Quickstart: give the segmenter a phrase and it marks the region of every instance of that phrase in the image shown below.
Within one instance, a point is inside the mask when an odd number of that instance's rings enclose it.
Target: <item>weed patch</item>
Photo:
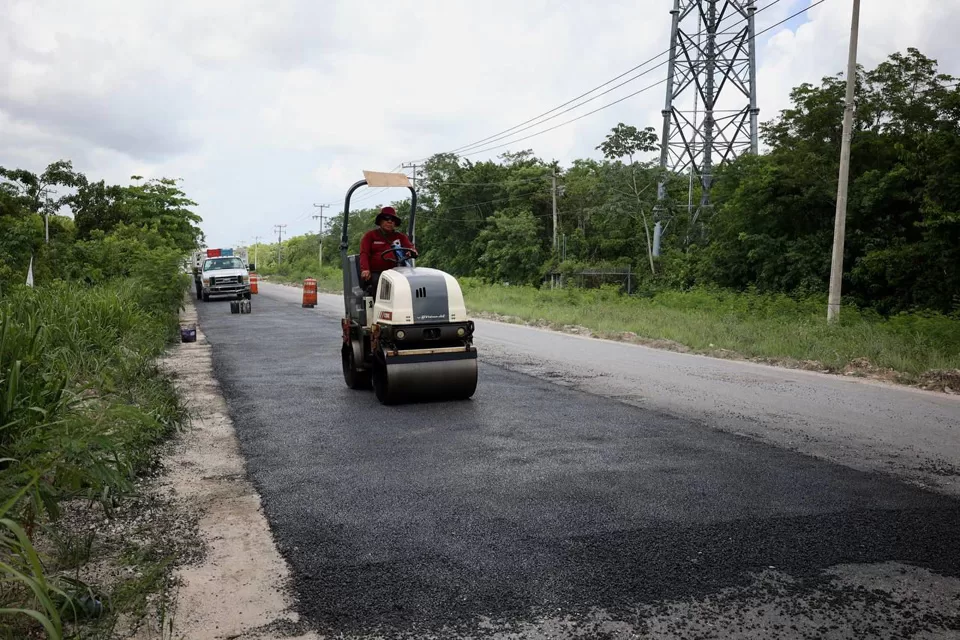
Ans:
[[[91,287],[58,283],[35,289],[20,288],[0,299],[0,514],[0,614],[4,619],[0,638],[25,638],[40,633],[55,639],[82,623],[92,632],[122,614],[136,614],[136,604],[112,583],[91,581],[86,569],[102,549],[99,542],[110,519],[127,507],[130,497],[136,494],[137,479],[155,466],[159,445],[185,423],[187,415],[172,383],[154,363],[176,333],[176,308],[137,279],[128,279]],[[64,508],[73,509],[79,503],[101,512],[106,520],[96,527],[64,526]],[[137,557],[138,572],[155,569],[165,576],[169,557]],[[162,582],[142,576],[135,590],[146,594],[162,588]],[[143,550],[145,542],[128,535],[128,542]]]
[[[929,388],[947,388],[955,378],[951,372],[960,369],[960,319],[934,313],[900,314],[889,318],[845,306],[839,325],[828,326],[825,319],[825,301],[818,297],[796,299],[783,295],[766,295],[715,290],[666,291],[626,297],[611,289],[543,289],[485,284],[465,278],[461,283],[470,313],[493,314],[523,322],[543,324],[555,328],[582,327],[599,336],[719,356],[761,359],[771,363],[824,371],[885,377],[912,384],[923,380]]]

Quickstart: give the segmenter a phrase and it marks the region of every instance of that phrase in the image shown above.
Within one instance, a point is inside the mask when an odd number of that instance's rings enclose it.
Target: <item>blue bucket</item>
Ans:
[[[196,342],[196,330],[195,325],[191,325],[186,327],[182,326],[180,328],[181,342]]]

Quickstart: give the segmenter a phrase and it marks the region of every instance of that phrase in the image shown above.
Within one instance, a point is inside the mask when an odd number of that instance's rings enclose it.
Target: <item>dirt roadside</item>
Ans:
[[[259,495],[246,476],[245,462],[225,402],[213,373],[211,347],[198,325],[196,342],[177,344],[164,361],[164,367],[173,373],[177,387],[192,416],[192,426],[177,438],[162,465],[169,471],[157,480],[161,487],[199,511],[198,534],[207,550],[199,563],[178,567],[176,572],[179,585],[176,601],[176,620],[169,638],[196,640],[258,640],[263,639],[312,640],[320,637],[304,631],[293,608],[293,597],[288,586],[290,571],[278,550],[262,509]],[[198,322],[194,301],[188,300],[180,319],[182,325],[194,325]]]

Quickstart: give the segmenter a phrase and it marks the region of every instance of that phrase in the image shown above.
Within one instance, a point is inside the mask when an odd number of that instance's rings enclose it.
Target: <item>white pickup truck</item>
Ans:
[[[227,296],[250,299],[251,295],[249,273],[242,258],[234,256],[208,257],[203,262],[201,270],[201,293],[203,301],[208,301],[211,296]]]

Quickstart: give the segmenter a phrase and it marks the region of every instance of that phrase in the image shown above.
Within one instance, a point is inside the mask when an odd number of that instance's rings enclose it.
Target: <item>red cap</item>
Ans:
[[[402,220],[398,217],[394,208],[390,206],[385,206],[377,216],[375,220],[375,224],[379,224],[380,220],[384,218],[392,218],[396,224],[400,224]]]

